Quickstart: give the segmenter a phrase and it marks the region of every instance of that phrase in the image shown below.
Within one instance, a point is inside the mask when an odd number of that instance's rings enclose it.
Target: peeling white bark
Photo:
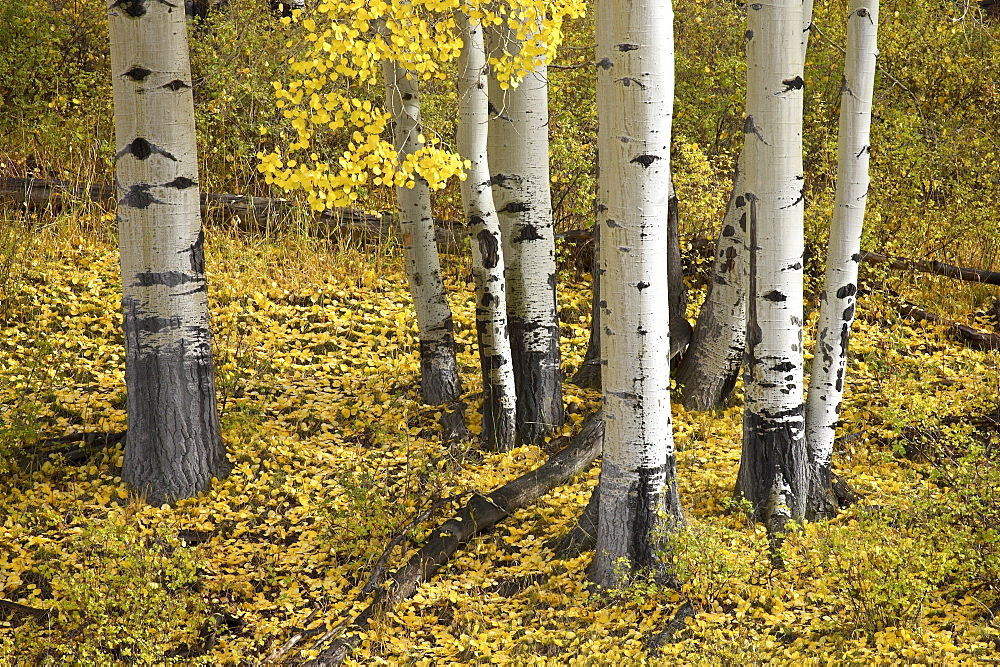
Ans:
[[[420,345],[422,394],[425,402],[432,405],[453,403],[459,399],[461,390],[456,361],[452,314],[442,278],[428,184],[418,176],[413,187],[396,187],[396,194],[405,264],[410,291],[414,302]],[[386,88],[386,108],[393,118],[394,143],[400,162],[423,148],[418,84],[415,78],[408,78],[405,70],[389,60],[383,63],[383,76]]]
[[[488,159],[488,99],[486,75],[486,59],[482,25],[461,12],[454,13],[464,44],[459,62],[459,118],[457,142],[458,153],[472,164],[466,170],[467,177],[461,186],[464,211],[470,233],[476,291],[476,312],[484,390],[482,443],[487,449],[508,450],[514,446],[516,438],[515,406],[516,396],[507,321],[507,302],[504,279],[504,261],[499,223],[490,186]]]
[[[838,148],[838,169],[836,193],[815,349],[811,374],[806,417],[810,465],[810,500],[808,510],[812,518],[828,517],[836,512],[836,504],[831,488],[832,454],[843,391],[849,336],[855,313],[859,256],[869,184],[870,129],[877,51],[878,0],[851,0],[844,77],[842,86]]]
[[[802,0],[775,0],[770,3],[748,3],[747,55],[748,67],[746,116],[744,127],[748,221],[749,271],[745,382],[744,441],[736,492],[751,501],[760,520],[771,525],[767,507],[786,505],[795,520],[804,517],[807,488],[807,460],[804,434],[803,377],[803,297],[802,286],[804,186],[802,160],[802,111],[803,95]],[[774,501],[774,493],[782,494],[781,502]]]
[[[118,219],[121,259],[129,421],[122,475],[124,480],[156,504],[190,496],[207,489],[213,477],[223,477],[230,469],[222,442],[217,412],[201,226],[194,119],[184,7],[134,0],[110,4],[108,11],[113,80],[116,144],[116,177],[119,190]]]
[[[489,138],[489,161],[493,194],[502,232],[511,344],[517,395],[517,422],[522,441],[533,443],[550,434],[563,423],[559,339],[559,324],[557,319],[555,243],[551,207],[548,154],[548,85],[546,64],[541,63],[515,88],[501,89],[495,76],[489,76],[491,111]],[[490,53],[518,54],[521,46],[514,33],[505,25],[492,27],[488,32]]]
[[[598,111],[600,122],[598,138],[601,186],[600,238],[601,309],[605,436],[600,484],[600,499],[597,545],[590,577],[601,586],[618,586],[637,569],[657,568],[656,543],[674,522],[682,520],[677,488],[670,404],[670,339],[667,260],[668,254],[667,222],[670,187],[670,143],[674,82],[672,3],[637,0],[599,0],[597,6]]]

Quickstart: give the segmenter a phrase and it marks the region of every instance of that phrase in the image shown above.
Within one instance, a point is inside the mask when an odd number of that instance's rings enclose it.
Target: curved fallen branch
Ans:
[[[861,251],[860,256],[860,261],[871,264],[886,264],[890,269],[903,270],[912,270],[939,275],[965,281],[994,285],[1000,285],[1000,272],[967,267],[960,267],[933,260],[929,261],[913,260],[904,258],[892,257],[869,251]]]
[[[923,321],[946,326],[957,339],[972,349],[987,351],[1000,349],[1000,334],[988,333],[981,332],[966,325],[958,323],[938,315],[926,311],[911,303],[903,301],[897,307],[900,316],[917,321]]]
[[[604,430],[603,419],[599,411],[587,418],[581,431],[568,446],[554,455],[540,467],[528,472],[487,495],[474,494],[462,509],[433,533],[433,537],[394,574],[387,586],[379,589],[368,607],[350,622],[333,627],[318,643],[319,647],[336,637],[332,644],[323,650],[318,658],[307,664],[317,667],[338,666],[361,641],[358,632],[363,631],[371,621],[415,593],[418,585],[430,579],[464,543],[473,537],[490,529],[503,519],[585,470],[601,452]]]

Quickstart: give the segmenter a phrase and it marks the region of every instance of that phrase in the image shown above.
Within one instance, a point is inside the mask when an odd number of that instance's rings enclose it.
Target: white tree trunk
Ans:
[[[555,243],[551,206],[548,155],[548,85],[546,64],[540,63],[516,88],[501,89],[495,75],[489,77],[491,112],[489,135],[489,162],[493,195],[502,231],[512,356],[517,392],[517,423],[523,442],[535,443],[562,425],[563,417],[559,339],[559,323],[557,317]],[[488,30],[490,52],[517,54],[521,46],[512,30],[504,24]]]
[[[207,489],[213,477],[223,477],[230,469],[221,438],[216,399],[201,226],[193,104],[184,11],[166,3],[114,2],[108,9],[111,50],[116,141],[116,177],[119,189],[118,220],[121,259],[129,421],[122,478],[155,505],[187,497]]]
[[[787,507],[793,519],[803,518],[807,493],[807,458],[804,434],[803,375],[803,222],[802,113],[803,93],[802,6],[800,0],[776,0],[771,3],[748,3],[747,56],[748,60],[747,113],[744,124],[750,270],[748,292],[743,449],[736,493],[750,500],[759,519],[780,532],[785,514],[775,508]]]
[[[504,279],[504,261],[499,223],[491,191],[487,151],[489,121],[485,47],[481,23],[460,12],[454,13],[464,44],[459,62],[459,119],[457,145],[459,154],[470,163],[461,187],[463,206],[470,234],[476,290],[476,312],[484,390],[482,441],[484,448],[503,451],[513,447],[516,439],[515,405],[516,397],[507,319],[507,303]]]
[[[869,183],[870,127],[877,52],[878,0],[852,0],[850,6],[844,79],[842,85],[838,147],[838,168],[835,205],[831,227],[826,268],[808,398],[806,418],[810,465],[810,493],[808,513],[812,519],[832,516],[837,510],[831,487],[831,462],[836,429],[843,392],[849,336],[855,312],[859,255]]]
[[[741,152],[734,175],[733,188],[717,241],[715,259],[708,289],[688,351],[682,359],[677,374],[677,382],[681,388],[683,405],[690,410],[707,410],[719,407],[729,396],[735,386],[742,363],[746,332],[746,286],[748,261],[745,242],[746,236],[745,161]],[[802,0],[802,32],[799,38],[803,64],[810,34],[813,0]]]
[[[603,212],[599,213],[602,309],[601,313],[605,434],[601,478],[597,545],[590,577],[601,586],[612,587],[621,584],[637,569],[657,568],[656,545],[672,524],[682,519],[677,487],[670,404],[670,342],[668,276],[664,266],[668,256],[667,222],[670,186],[670,143],[674,85],[672,3],[637,0],[598,0],[596,17],[597,29],[599,144],[600,178],[609,180],[601,187]]]
[[[396,187],[396,196],[407,277],[415,308],[420,348],[422,396],[425,402],[432,405],[445,404],[446,414],[455,416],[441,420],[445,439],[460,437],[465,428],[461,409],[456,405],[462,390],[457,368],[452,314],[442,278],[428,183],[418,176],[413,187]],[[389,60],[383,63],[383,76],[386,88],[386,108],[393,118],[393,139],[400,161],[423,148],[418,84],[415,78],[408,78],[405,70]]]

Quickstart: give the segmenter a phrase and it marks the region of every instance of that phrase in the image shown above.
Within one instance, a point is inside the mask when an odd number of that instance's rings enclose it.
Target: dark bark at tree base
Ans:
[[[319,657],[307,664],[317,667],[339,665],[361,640],[356,633],[365,629],[373,618],[379,616],[413,594],[419,584],[430,579],[462,545],[474,536],[486,531],[520,508],[529,504],[586,469],[600,453],[603,442],[603,420],[598,412],[586,420],[581,431],[566,448],[553,456],[544,464],[499,488],[486,496],[475,494],[457,515],[432,532],[433,537],[402,567],[391,578],[390,585],[379,589],[368,607],[349,623],[335,628],[326,634],[340,637],[331,645],[323,649]]]
[[[461,395],[462,389],[457,367],[455,352],[456,348],[453,337],[449,334],[444,342],[432,341],[420,341],[421,388],[423,400],[430,405],[436,405],[456,401]],[[452,326],[449,319],[448,325]]]
[[[221,438],[216,409],[214,371],[209,353],[188,358],[181,349],[160,355],[149,351],[140,352],[137,323],[126,307],[126,383],[128,391],[128,430],[125,445],[122,479],[154,506],[193,496],[208,489],[212,479],[225,477],[231,469]]]
[[[771,531],[781,532],[785,520],[803,518],[808,481],[807,474],[807,458],[803,439],[796,437],[789,423],[773,416],[761,415],[746,409],[744,413],[744,433],[743,448],[734,496],[748,499],[752,505],[756,520],[768,526]],[[800,426],[803,409],[801,405],[792,417],[798,417]],[[787,503],[787,509],[782,509],[782,503]]]
[[[516,416],[520,441],[526,444],[536,444],[563,424],[564,418],[562,395],[562,374],[560,368],[558,342],[558,326],[554,327],[555,331],[550,333],[549,339],[552,344],[546,353],[526,352],[525,338],[532,335],[530,327],[513,317],[509,322],[513,368],[517,393]]]

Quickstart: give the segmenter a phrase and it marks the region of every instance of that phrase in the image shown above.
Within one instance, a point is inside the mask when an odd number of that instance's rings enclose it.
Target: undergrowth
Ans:
[[[247,236],[227,228],[211,227],[207,252],[224,434],[234,471],[208,493],[164,508],[139,504],[120,481],[121,444],[88,446],[52,440],[71,433],[120,432],[125,425],[116,251],[97,233],[81,233],[66,219],[40,231],[4,305],[0,416],[8,455],[0,505],[0,586],[3,598],[40,611],[40,615],[0,608],[0,654],[46,664],[171,661],[230,665],[267,657],[299,628],[331,627],[347,615],[386,545],[410,520],[439,499],[492,489],[545,460],[545,450],[526,446],[506,455],[483,454],[470,444],[440,443],[435,410],[420,403],[414,320],[393,240],[373,246],[295,235]],[[976,660],[996,649],[1000,473],[995,463],[996,433],[984,422],[962,418],[995,410],[996,355],[958,348],[943,330],[901,323],[874,293],[863,298],[852,363],[835,470],[863,496],[831,523],[807,524],[785,540],[782,570],[768,556],[766,535],[730,497],[739,457],[740,410],[737,404],[716,414],[675,412],[680,490],[689,525],[673,539],[670,555],[681,589],[644,585],[611,596],[594,594],[585,583],[589,555],[557,561],[545,543],[572,525],[597,481],[595,469],[470,543],[434,580],[369,631],[353,658],[358,664],[480,664],[574,664],[824,662]],[[449,263],[444,273],[452,298],[470,416],[479,408],[472,295],[466,267]],[[564,357],[569,372],[580,362],[587,342],[586,279],[566,272],[561,293]],[[398,565],[456,505],[453,500],[412,531],[389,563]],[[664,645],[653,640],[685,602],[696,612]],[[594,410],[598,396],[568,387],[566,401]],[[570,435],[583,417],[575,412],[561,434]],[[314,655],[306,641],[295,661]]]

